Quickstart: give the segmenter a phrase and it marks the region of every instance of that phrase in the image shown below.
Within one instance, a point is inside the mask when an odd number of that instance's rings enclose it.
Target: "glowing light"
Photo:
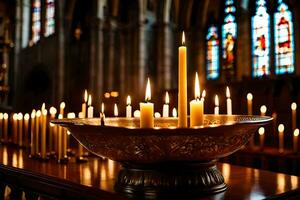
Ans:
[[[183,30],[182,35],[182,45],[185,45],[185,34]]]
[[[176,108],[173,108],[172,112],[172,116],[175,117],[177,117],[177,112]]]
[[[51,115],[55,115],[57,113],[57,109],[54,107],[50,107],[50,110],[49,111]]]
[[[71,112],[67,114],[67,118],[72,119],[76,117],[76,114],[73,112]]]
[[[101,113],[104,113],[105,109],[104,111],[104,103],[102,103],[101,106]]]
[[[63,109],[65,108],[65,102],[61,102],[60,104],[60,108]]]
[[[219,100],[218,95],[215,95],[215,106],[219,106]]]
[[[32,119],[35,118],[36,114],[36,111],[34,110],[32,110],[31,117]]]
[[[278,132],[283,132],[284,130],[284,125],[283,124],[279,124],[278,128]]]
[[[295,129],[293,134],[295,137],[299,136],[299,129]]]
[[[135,110],[133,115],[135,115],[133,116],[139,118],[140,116],[140,111],[139,110]]]
[[[23,114],[22,113],[18,113],[18,120],[22,120],[23,118]]]
[[[298,109],[297,108],[297,105],[294,101],[291,105],[291,109],[294,110]]]
[[[90,94],[88,97],[88,106],[91,106],[92,104],[92,98]]]
[[[114,105],[114,116],[117,117],[118,115],[118,107],[116,103]]]
[[[29,120],[30,116],[27,112],[24,116],[24,120]]]
[[[147,102],[151,100],[151,91],[150,80],[148,77],[147,82],[146,88],[145,101]]]
[[[194,92],[195,95],[195,99],[199,99],[200,97],[200,86],[199,81],[198,74],[196,71],[195,78],[195,92],[194,90],[195,94]]]
[[[253,97],[252,93],[248,93],[247,96],[247,100],[252,100],[253,98]]]
[[[155,118],[160,118],[161,116],[162,115],[158,112],[155,112],[154,115]]]
[[[169,101],[169,95],[167,91],[166,90],[165,100],[165,104],[169,104],[170,99]]]
[[[229,98],[230,98],[230,91],[228,85],[226,88],[226,97]]]
[[[5,120],[8,119],[8,115],[9,114],[5,113],[4,112],[3,117]]]
[[[265,131],[264,127],[260,127],[258,131],[259,135],[264,135]]]
[[[264,105],[263,104],[260,108],[260,112],[262,113],[266,113],[267,111],[267,107]]]
[[[87,90],[85,90],[84,95],[84,102],[87,102],[88,100],[88,95]]]
[[[202,93],[202,98],[204,99],[206,96],[206,90],[203,90]]]
[[[128,94],[126,102],[127,105],[131,105],[131,98]]]

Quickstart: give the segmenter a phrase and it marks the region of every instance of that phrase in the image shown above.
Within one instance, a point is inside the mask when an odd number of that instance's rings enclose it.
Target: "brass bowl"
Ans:
[[[105,118],[105,126],[100,126],[100,118],[80,119],[69,119],[53,120],[52,123],[60,125],[68,129],[77,140],[90,151],[96,155],[109,158],[109,159],[121,162],[128,162],[138,164],[144,164],[165,162],[192,161],[205,162],[215,160],[229,155],[238,150],[249,141],[250,137],[256,132],[259,127],[271,121],[271,117],[264,116],[226,115],[204,115],[204,126],[193,128],[176,128],[177,124],[177,118],[159,118],[155,119],[155,127],[151,129],[145,129],[139,128],[139,118]]]

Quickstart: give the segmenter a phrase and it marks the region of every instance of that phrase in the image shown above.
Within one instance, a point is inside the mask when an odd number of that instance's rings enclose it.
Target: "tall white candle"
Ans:
[[[298,147],[299,133],[299,129],[295,129],[293,133],[293,151],[296,153],[298,153]]]
[[[218,95],[215,95],[215,104],[214,113],[215,115],[219,115],[219,100]]]
[[[4,126],[3,130],[4,134],[4,141],[7,142],[8,140],[8,117],[9,117],[7,113],[4,113],[3,116],[4,122]]]
[[[56,129],[55,125],[51,123],[49,123],[49,150],[51,154],[53,151],[53,147],[57,140],[56,137],[55,130],[53,129]],[[55,107],[50,107],[49,111],[50,113],[50,120],[56,119],[55,118],[57,111]]]
[[[116,103],[114,105],[114,116],[117,117],[118,117],[118,113],[119,115],[118,111],[118,107]]]
[[[279,124],[278,128],[279,136],[279,152],[281,152],[281,154],[284,150],[284,126],[283,124]]]
[[[132,117],[132,113],[131,100],[130,96],[128,94],[126,102],[127,107],[126,105],[126,116],[127,118],[131,118]]]
[[[297,105],[294,101],[291,105],[292,115],[292,130],[295,130],[297,126],[296,120],[297,118]]]
[[[46,133],[47,117],[47,110],[45,109],[43,109],[42,116],[42,127],[41,142],[41,156],[44,160],[46,157]]]
[[[232,101],[230,97],[230,91],[228,85],[226,88],[226,93],[227,101],[226,99],[227,105],[227,115],[232,115]]]
[[[140,127],[143,128],[153,128],[154,126],[154,104],[150,102],[151,98],[151,89],[149,77],[148,79],[146,89],[145,102],[140,103]]]
[[[13,140],[12,140],[14,144],[17,144],[17,138],[18,130],[18,126],[17,121],[18,123],[17,119],[18,121],[18,115],[19,114],[15,113],[13,115]]]
[[[31,147],[30,154],[31,156],[35,155],[35,149],[36,151],[35,146],[35,121],[36,111],[34,110],[32,110],[31,116],[31,120],[30,135],[31,135],[30,140],[31,145],[30,149]]]
[[[40,124],[41,112],[39,109],[36,113],[35,128],[35,153],[38,154],[39,154],[40,150],[40,139],[39,134],[40,136]]]
[[[169,117],[169,96],[168,92],[166,92],[165,99],[165,104],[163,106],[163,117]]]
[[[25,137],[24,144],[27,148],[28,146],[28,134],[29,120],[30,116],[27,112],[24,116],[24,139]]]
[[[247,107],[248,115],[252,115],[253,113],[252,109],[252,105],[253,95],[250,93],[248,93],[247,96]]]
[[[88,118],[93,118],[93,115],[94,109],[92,105],[92,100],[91,95],[89,95],[88,102]]]
[[[18,125],[19,123],[18,128],[19,126],[18,133],[18,141],[19,139],[18,144],[19,146],[23,146],[23,115],[22,113],[18,113]]]
[[[267,111],[267,107],[264,105],[263,104],[260,108],[261,116],[265,116]]]

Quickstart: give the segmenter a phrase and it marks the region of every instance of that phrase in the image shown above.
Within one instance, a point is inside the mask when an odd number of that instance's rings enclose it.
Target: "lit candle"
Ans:
[[[42,124],[41,128],[42,126],[41,142],[41,155],[42,159],[45,159],[46,157],[46,133],[47,117],[47,110],[45,109],[43,109],[42,116]]]
[[[179,88],[178,101],[178,126],[181,127],[187,127],[187,49],[185,45],[185,36],[183,31],[182,38],[182,46],[179,47],[179,56],[178,54],[179,59],[178,64],[179,62],[179,68],[178,77],[179,79],[178,84]]]
[[[4,135],[4,141],[7,142],[8,140],[8,117],[9,117],[7,113],[5,113],[3,114],[4,124],[4,131],[3,129]]]
[[[148,77],[148,79],[146,89],[145,101],[147,102],[143,103],[140,103],[140,127],[143,128],[153,128],[154,126],[154,104],[148,101],[152,100],[151,99],[151,92],[150,81]]]
[[[169,96],[168,92],[166,92],[165,99],[165,104],[163,106],[163,117],[169,117]]]
[[[83,113],[84,119],[86,116],[86,107],[87,105],[86,104],[88,100],[88,95],[87,90],[85,90],[84,95],[84,103],[82,105],[82,111],[81,112]]]
[[[39,109],[36,113],[36,117],[35,120],[36,118],[35,129],[35,146],[36,150],[35,148],[35,153],[38,154],[40,150],[39,149],[40,144],[39,143],[39,132],[40,124],[41,112]]]
[[[17,134],[18,128],[17,130],[18,124],[17,126],[18,120],[18,115],[19,114],[15,113],[13,115],[13,139],[12,140],[14,144],[17,144]]]
[[[91,95],[89,95],[88,102],[88,118],[93,118],[94,109],[92,105],[92,100]]]
[[[116,102],[114,105],[114,116],[117,117],[118,117],[118,108]]]
[[[195,99],[190,102],[190,126],[192,127],[199,126],[203,125],[203,102],[204,101],[200,100],[200,89],[198,75],[196,72],[195,81]]]
[[[155,118],[160,118],[161,116],[162,115],[158,112],[155,112],[154,115]]]
[[[293,133],[293,151],[296,153],[298,153],[298,143],[299,129],[295,129]]]
[[[18,113],[18,140],[19,138],[18,144],[19,146],[23,146],[23,115],[22,113]]]
[[[26,147],[28,147],[28,135],[29,121],[30,116],[27,112],[24,116],[24,134],[25,140],[24,142]]]
[[[296,111],[297,113],[296,109],[297,111],[297,105],[294,101],[291,105],[292,115],[292,130],[295,130],[297,126],[296,123],[296,119],[297,115]]]
[[[203,113],[204,111],[204,106],[206,94],[206,90],[203,90],[202,92],[201,99],[203,102]]]
[[[128,94],[126,102],[127,105],[126,108],[126,116],[127,118],[131,118],[132,117],[132,113],[131,100],[130,96]]]
[[[139,110],[135,110],[134,112],[134,116],[135,118],[139,118],[140,116],[140,111]]]
[[[177,116],[177,112],[176,108],[173,108],[172,113],[172,115],[175,119]]]
[[[34,110],[32,110],[31,117],[31,126],[30,131],[31,131],[30,135],[31,133],[30,142],[31,140],[30,144],[31,142],[30,146],[31,150],[30,148],[30,154],[31,156],[35,155],[35,133],[34,135],[35,131],[34,133],[35,129],[35,121],[36,111]]]
[[[3,113],[0,113],[0,143],[2,141],[3,135]]]
[[[265,131],[264,127],[260,127],[258,131],[259,135],[259,139],[260,149],[262,150],[264,147],[264,139],[265,135],[264,137]]]
[[[219,115],[219,100],[218,95],[215,95],[215,104],[214,113],[215,115]]]
[[[232,101],[230,97],[230,91],[228,85],[226,88],[226,95],[227,101],[226,99],[227,105],[227,115],[232,115]]]
[[[49,149],[50,153],[53,153],[53,143],[57,143],[52,141],[57,141],[55,132],[55,125],[50,122],[49,125]],[[55,107],[50,107],[49,111],[50,113],[50,120],[56,119],[55,118],[57,111]]]
[[[261,116],[265,116],[266,115],[267,107],[264,105],[263,104],[260,108]]]
[[[58,161],[60,161],[63,157],[62,146],[63,144],[61,143],[63,143],[62,139],[63,141],[62,131],[62,127],[60,126],[58,126]],[[59,114],[58,119],[62,119],[63,117],[63,115],[61,114]]]
[[[65,105],[66,107],[65,102],[61,102],[60,105],[60,113],[62,116],[63,118],[64,113]]]
[[[250,93],[248,93],[247,96],[247,105],[248,115],[252,115],[253,114],[252,109],[252,105],[253,95]]]
[[[279,124],[278,128],[279,136],[279,152],[281,152],[281,154],[284,150],[284,126],[283,124]]]

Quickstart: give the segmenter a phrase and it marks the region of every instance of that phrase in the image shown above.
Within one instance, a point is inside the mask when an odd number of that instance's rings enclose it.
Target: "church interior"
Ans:
[[[300,119],[297,106],[300,102],[300,2],[295,0],[91,0],[0,0],[0,200],[63,199],[294,199],[300,198],[300,160],[299,133]]]

